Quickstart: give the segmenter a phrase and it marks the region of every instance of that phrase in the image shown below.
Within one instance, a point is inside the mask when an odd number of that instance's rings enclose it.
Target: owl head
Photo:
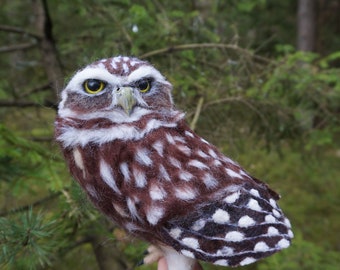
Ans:
[[[159,71],[146,61],[131,57],[118,56],[113,58],[103,59],[86,66],[77,72],[68,83],[61,95],[62,99],[59,106],[59,116],[64,116],[85,119],[90,115],[94,114],[98,117],[111,118],[120,121],[136,119],[147,110],[154,111],[168,111],[173,109],[173,103],[171,95],[172,86]]]

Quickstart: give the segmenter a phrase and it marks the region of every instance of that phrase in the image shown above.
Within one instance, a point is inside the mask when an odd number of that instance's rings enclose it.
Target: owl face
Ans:
[[[157,110],[162,111],[172,110],[173,104],[171,96],[172,85],[167,81],[163,75],[147,62],[135,58],[118,56],[113,58],[104,59],[93,63],[78,71],[70,81],[62,93],[62,100],[59,106],[59,115],[63,117],[72,117],[84,119],[96,117],[103,117],[118,121],[131,120],[135,119],[149,110]]]

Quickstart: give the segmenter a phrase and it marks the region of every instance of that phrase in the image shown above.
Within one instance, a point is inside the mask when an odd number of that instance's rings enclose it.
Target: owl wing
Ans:
[[[285,217],[276,202],[280,197],[264,183],[251,176],[236,163],[222,154],[212,145],[193,132],[183,122],[183,126],[179,125],[174,133],[170,134],[173,139],[168,138],[169,144],[166,148],[168,160],[162,162],[169,172],[172,166],[176,165],[171,159],[178,160],[181,165],[180,169],[171,173],[171,180],[176,189],[177,199],[171,203],[172,213],[177,212],[177,214],[169,216],[163,223],[161,230],[161,237],[164,244],[171,246],[184,255],[219,265],[230,266],[246,265],[288,247],[293,236],[289,220]],[[178,202],[184,200],[192,204],[187,208]],[[169,137],[169,132],[163,137]],[[190,149],[187,154],[185,149]]]
[[[264,188],[256,189],[248,184],[241,186],[232,186],[216,200],[203,203],[197,206],[194,212],[189,213],[184,216],[180,216],[167,221],[162,229],[163,239],[166,244],[171,246],[184,255],[219,265],[228,266],[236,266],[248,264],[288,247],[293,236],[290,223],[277,205],[274,199],[270,198],[270,194]]]

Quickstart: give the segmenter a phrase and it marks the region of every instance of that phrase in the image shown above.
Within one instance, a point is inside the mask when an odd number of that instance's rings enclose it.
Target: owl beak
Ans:
[[[130,116],[131,113],[134,107],[137,103],[137,101],[134,95],[132,87],[122,87],[118,89],[116,93],[117,95],[117,104],[121,106],[124,110],[126,114]]]

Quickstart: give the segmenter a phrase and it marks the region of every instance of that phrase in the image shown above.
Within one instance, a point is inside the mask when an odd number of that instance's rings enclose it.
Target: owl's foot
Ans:
[[[158,264],[158,270],[171,270],[175,269],[190,270],[202,270],[202,268],[198,262],[194,259],[186,257],[180,254],[176,251],[171,248],[165,247],[164,246],[160,247],[154,245],[150,245],[146,251],[146,255],[143,260],[138,265],[146,265],[151,264],[157,262]]]
[[[145,253],[146,256],[143,259],[140,264],[141,265],[146,264],[146,265],[154,263],[159,261],[164,255],[163,251],[158,247],[153,245],[150,245],[147,249]]]

